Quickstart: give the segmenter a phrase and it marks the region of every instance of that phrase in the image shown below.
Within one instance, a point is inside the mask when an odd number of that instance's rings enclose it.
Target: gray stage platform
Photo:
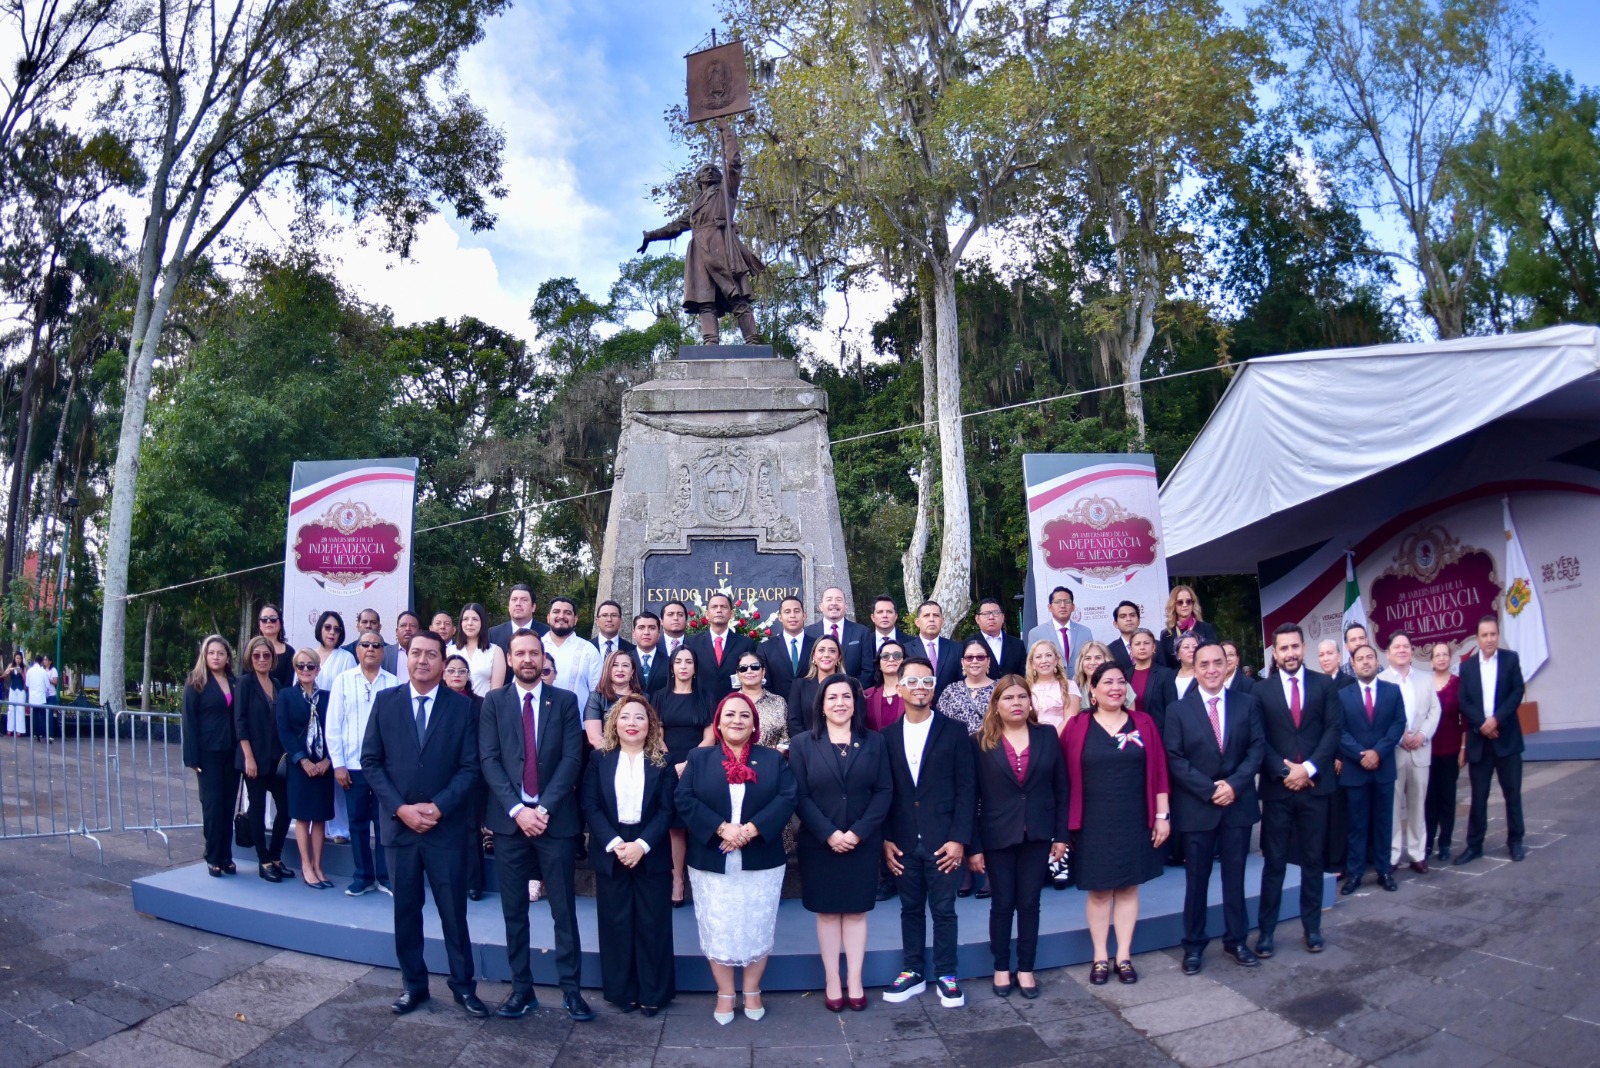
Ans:
[[[1541,731],[1525,735],[1524,761],[1592,760],[1600,758],[1600,728],[1591,727]]]
[[[137,879],[132,888],[137,911],[191,927],[300,952],[387,967],[395,966],[391,898],[376,893],[355,899],[344,897],[342,881],[335,890],[314,891],[297,882],[274,884],[258,879],[253,863],[240,859],[238,876],[213,879],[201,863]],[[779,912],[776,945],[762,986],[770,990],[813,990],[823,985],[813,917],[795,900],[784,900]],[[1091,945],[1085,922],[1083,892],[1045,890],[1038,967],[1048,968],[1090,961]],[[1182,869],[1168,869],[1162,877],[1144,886],[1134,951],[1141,952],[1179,944],[1184,883]],[[478,976],[492,980],[509,980],[500,899],[491,893],[468,907]],[[886,986],[901,969],[898,903],[881,903],[870,917],[865,979],[868,986]],[[961,943],[958,971],[966,978],[992,973],[987,944],[988,902],[969,898],[957,901]],[[699,953],[693,906],[673,912],[679,991],[714,991],[708,966]],[[542,901],[530,908],[536,982],[554,985],[553,934],[548,908]],[[599,986],[597,923],[594,898],[579,898],[578,907],[584,986]],[[437,915],[425,913],[426,956],[431,971],[447,971]],[[1284,894],[1286,935],[1298,930],[1298,869],[1290,868]],[[1253,923],[1261,860],[1252,855],[1246,879]],[[1221,929],[1220,887],[1213,875],[1210,924],[1213,934]],[[331,847],[325,870],[348,869]],[[1324,901],[1331,906],[1337,898],[1333,880],[1328,878]],[[291,844],[285,860],[297,868]]]

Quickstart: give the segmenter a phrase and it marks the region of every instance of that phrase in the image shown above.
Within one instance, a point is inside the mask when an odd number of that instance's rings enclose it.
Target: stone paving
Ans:
[[[284,952],[138,916],[131,910],[128,882],[170,863],[139,834],[106,835],[107,864],[99,865],[93,848],[52,841],[0,841],[0,1064],[23,1067],[46,1063],[85,1068],[218,1065],[545,1066],[669,1066],[779,1068],[1082,1065],[1113,1066],[1314,1065],[1582,1066],[1600,1059],[1600,859],[1592,815],[1600,805],[1600,763],[1531,764],[1525,788],[1532,854],[1523,865],[1506,861],[1499,824],[1490,827],[1490,856],[1466,868],[1402,875],[1398,894],[1368,886],[1325,916],[1326,953],[1305,954],[1292,924],[1279,928],[1279,954],[1257,970],[1240,969],[1212,949],[1201,977],[1183,977],[1175,950],[1141,955],[1139,984],[1090,988],[1085,967],[1042,972],[1043,995],[1036,1001],[994,998],[986,981],[968,981],[966,1008],[943,1010],[931,994],[896,1007],[874,999],[866,1013],[829,1014],[816,995],[772,994],[764,1021],[715,1025],[710,995],[684,995],[655,1019],[620,1014],[591,995],[599,1020],[576,1026],[558,1011],[555,991],[540,989],[542,1010],[520,1021],[473,1021],[455,1007],[436,978],[432,1005],[403,1019],[387,1011],[399,987],[397,972]],[[175,833],[172,854],[184,863],[200,852],[196,831]],[[481,984],[480,995],[492,1006],[508,992],[502,984]]]

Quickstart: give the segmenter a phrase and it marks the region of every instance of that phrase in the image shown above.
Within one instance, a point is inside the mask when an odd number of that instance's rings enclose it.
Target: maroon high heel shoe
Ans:
[[[859,1012],[864,1011],[867,1006],[867,997],[864,995],[858,998],[856,997],[846,997],[846,1003],[850,1010]]]
[[[824,1005],[827,1010],[834,1013],[840,1013],[844,1010],[846,1003],[846,998],[842,997],[836,999],[824,997]]]

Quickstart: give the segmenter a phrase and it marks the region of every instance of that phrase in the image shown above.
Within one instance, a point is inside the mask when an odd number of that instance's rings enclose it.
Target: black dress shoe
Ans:
[[[569,991],[563,995],[563,1006],[571,1019],[578,1022],[589,1022],[595,1018],[595,1014],[578,991]]]
[[[287,880],[292,878],[295,874],[294,870],[287,868],[281,861],[277,861],[270,864],[279,876],[281,880]]]
[[[467,897],[469,901],[479,901],[483,896],[483,891],[480,889],[472,889],[467,891]]]
[[[1256,955],[1245,945],[1241,943],[1230,950],[1226,949],[1224,951],[1227,956],[1238,964],[1245,967],[1258,967],[1260,962]]]
[[[538,1006],[536,995],[532,990],[521,992],[515,990],[500,1004],[496,1011],[497,1016],[509,1019],[521,1018]]]
[[[1442,862],[1448,862],[1450,859],[1450,846],[1448,842],[1439,844],[1437,854],[1437,858]]]
[[[1392,873],[1387,873],[1379,876],[1379,883],[1384,890],[1392,892],[1399,890],[1398,884]]]
[[[475,1018],[487,1018],[490,1014],[488,1009],[475,993],[455,993],[454,998],[455,1002],[462,1007],[467,1014]]]
[[[991,898],[992,892],[987,885],[983,888],[979,889],[974,892],[974,898],[978,900],[985,900]]]
[[[1258,938],[1254,952],[1257,957],[1261,959],[1269,959],[1274,955],[1275,949],[1274,937],[1271,935],[1266,935]]]
[[[1465,865],[1483,856],[1482,848],[1476,848],[1468,847],[1460,853],[1456,855],[1452,863],[1455,866]]]
[[[404,1015],[414,1011],[430,1000],[431,995],[427,990],[416,991],[406,990],[391,1005],[392,1012],[397,1015]]]
[[[1527,856],[1527,847],[1520,842],[1509,846],[1509,853],[1512,860],[1518,862],[1525,860]]]
[[[1339,892],[1341,896],[1347,896],[1353,894],[1360,884],[1360,877],[1347,877],[1340,885]]]
[[[1200,951],[1185,952],[1182,962],[1182,970],[1185,975],[1198,975],[1202,969],[1202,955]]]
[[[966,898],[971,896],[973,892],[971,888],[967,886],[967,888],[958,889],[956,897],[960,898]]]
[[[1304,944],[1307,951],[1311,953],[1319,953],[1323,951],[1325,943],[1322,935],[1318,932],[1307,932],[1304,937]]]
[[[283,881],[275,868],[270,864],[260,864],[258,868],[258,873],[260,878],[268,882],[277,883]]]

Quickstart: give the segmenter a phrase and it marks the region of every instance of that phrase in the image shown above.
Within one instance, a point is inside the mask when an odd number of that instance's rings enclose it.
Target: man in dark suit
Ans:
[[[904,647],[910,636],[899,629],[899,608],[893,597],[887,594],[880,594],[874,601],[871,615],[872,623],[870,634],[871,644],[863,653],[863,672],[870,677],[877,653],[886,641],[897,641]]]
[[[548,625],[534,618],[537,602],[530,588],[524,584],[513,585],[508,601],[509,619],[491,628],[487,639],[493,644],[498,645],[509,660],[509,642],[512,635],[530,630],[541,637],[548,632]]]
[[[820,621],[805,628],[805,633],[815,639],[825,635],[839,642],[842,654],[841,671],[860,680],[873,648],[869,631],[864,625],[845,618],[846,602],[844,592],[839,587],[830,587],[824,590],[819,601]]]
[[[1123,600],[1114,608],[1114,622],[1119,633],[1118,637],[1107,644],[1113,658],[1128,674],[1135,668],[1130,646],[1133,636],[1140,627],[1142,619],[1141,609],[1133,601]]]
[[[706,601],[707,630],[691,635],[684,643],[694,651],[698,659],[699,686],[707,692],[712,708],[734,688],[732,678],[741,655],[755,652],[755,643],[748,637],[737,632],[730,624],[733,608],[732,597],[726,593],[715,592]]]
[[[620,634],[622,618],[620,605],[614,600],[601,601],[595,611],[595,636],[593,643],[599,652],[602,665],[610,654],[617,651],[633,652],[634,644]]]
[[[385,646],[382,663],[382,668],[399,678],[405,678],[405,664],[411,639],[421,628],[420,617],[412,610],[403,610],[397,615],[395,629],[396,641]]]
[[[382,691],[375,697],[362,747],[361,768],[382,814],[380,832],[393,880],[395,947],[405,989],[391,1007],[395,1014],[410,1013],[429,999],[423,928],[425,875],[440,919],[450,971],[449,985],[458,1004],[472,1017],[486,1017],[489,1013],[475,993],[472,946],[467,923],[468,844],[477,831],[475,805],[480,778],[477,729],[468,699],[442,686],[444,642],[429,631],[413,637],[406,662],[411,683]]]
[[[1334,684],[1327,676],[1304,669],[1304,633],[1296,623],[1278,625],[1273,635],[1273,658],[1277,669],[1250,692],[1259,705],[1264,741],[1264,756],[1259,780],[1263,817],[1261,843],[1264,860],[1260,891],[1258,957],[1269,958],[1275,953],[1274,934],[1281,908],[1282,890],[1287,865],[1292,861],[1301,867],[1300,915],[1307,951],[1322,951],[1323,867],[1329,811],[1336,788],[1334,765],[1344,721]]]
[[[919,632],[906,648],[907,656],[922,656],[932,665],[936,683],[934,705],[946,687],[962,678],[960,655],[961,643],[941,636],[944,625],[943,609],[937,601],[928,600],[919,605],[916,618]]]
[[[485,820],[495,837],[495,858],[514,989],[496,1011],[504,1018],[519,1018],[537,1006],[531,968],[528,881],[542,878],[555,932],[557,974],[567,1014],[580,1023],[595,1018],[578,989],[581,954],[575,906],[575,856],[581,828],[577,790],[583,753],[575,695],[559,687],[543,685],[544,648],[540,636],[524,631],[512,637],[512,683],[490,692],[481,705],[478,734],[483,776],[490,792]]]
[[[1223,950],[1241,966],[1254,967],[1260,962],[1247,945],[1248,923],[1245,904],[1244,873],[1252,826],[1261,819],[1255,780],[1263,760],[1264,742],[1258,705],[1251,695],[1223,689],[1227,660],[1219,643],[1203,643],[1196,653],[1196,681],[1184,696],[1167,708],[1164,737],[1171,788],[1171,807],[1176,831],[1182,835],[1186,874],[1183,972],[1192,976],[1200,971],[1207,941],[1208,888],[1214,859],[1221,856],[1224,925]]]
[[[1351,894],[1360,884],[1369,854],[1373,859],[1381,886],[1390,892],[1398,889],[1390,863],[1393,832],[1393,804],[1397,774],[1395,750],[1404,732],[1406,721],[1403,697],[1397,685],[1379,679],[1377,651],[1369,644],[1362,644],[1352,653],[1351,666],[1356,683],[1339,691],[1342,710],[1342,733],[1340,751],[1343,769],[1339,777],[1349,811],[1349,835],[1345,878],[1340,887],[1341,896]]]
[[[1026,652],[1021,639],[1004,632],[1005,612],[999,601],[993,598],[985,598],[979,603],[976,615],[978,630],[976,634],[968,637],[977,637],[984,641],[990,657],[989,677],[996,681],[1006,674],[1024,675]]]
[[[787,596],[781,601],[778,616],[780,628],[761,644],[757,652],[766,667],[766,689],[787,700],[795,679],[806,674],[816,638],[806,632],[804,603],[798,596]]]
[[[1517,714],[1526,689],[1517,653],[1498,648],[1499,634],[1497,618],[1493,614],[1482,617],[1477,627],[1478,651],[1460,667],[1460,708],[1467,727],[1466,747],[1471,792],[1466,847],[1452,862],[1463,865],[1481,856],[1486,832],[1488,795],[1492,778],[1498,778],[1506,808],[1507,844],[1512,861],[1523,861],[1527,854],[1524,842],[1525,830],[1521,792],[1523,754],[1525,745]]]
[[[976,803],[974,757],[966,731],[954,719],[933,713],[933,670],[924,658],[912,655],[903,663],[899,689],[905,714],[883,730],[894,786],[893,803],[885,826],[884,857],[896,880],[900,899],[903,955],[903,970],[884,992],[884,1001],[902,1002],[925,991],[927,976],[934,976],[943,1007],[956,1007],[965,1003],[956,978],[958,940],[955,901],[962,877],[965,843],[971,839]],[[931,974],[926,967],[926,915],[932,912],[935,965]]]
[[[640,681],[638,689],[645,697],[668,685],[671,679],[670,661],[660,641],[660,619],[654,612],[644,611],[633,618],[633,657]]]

